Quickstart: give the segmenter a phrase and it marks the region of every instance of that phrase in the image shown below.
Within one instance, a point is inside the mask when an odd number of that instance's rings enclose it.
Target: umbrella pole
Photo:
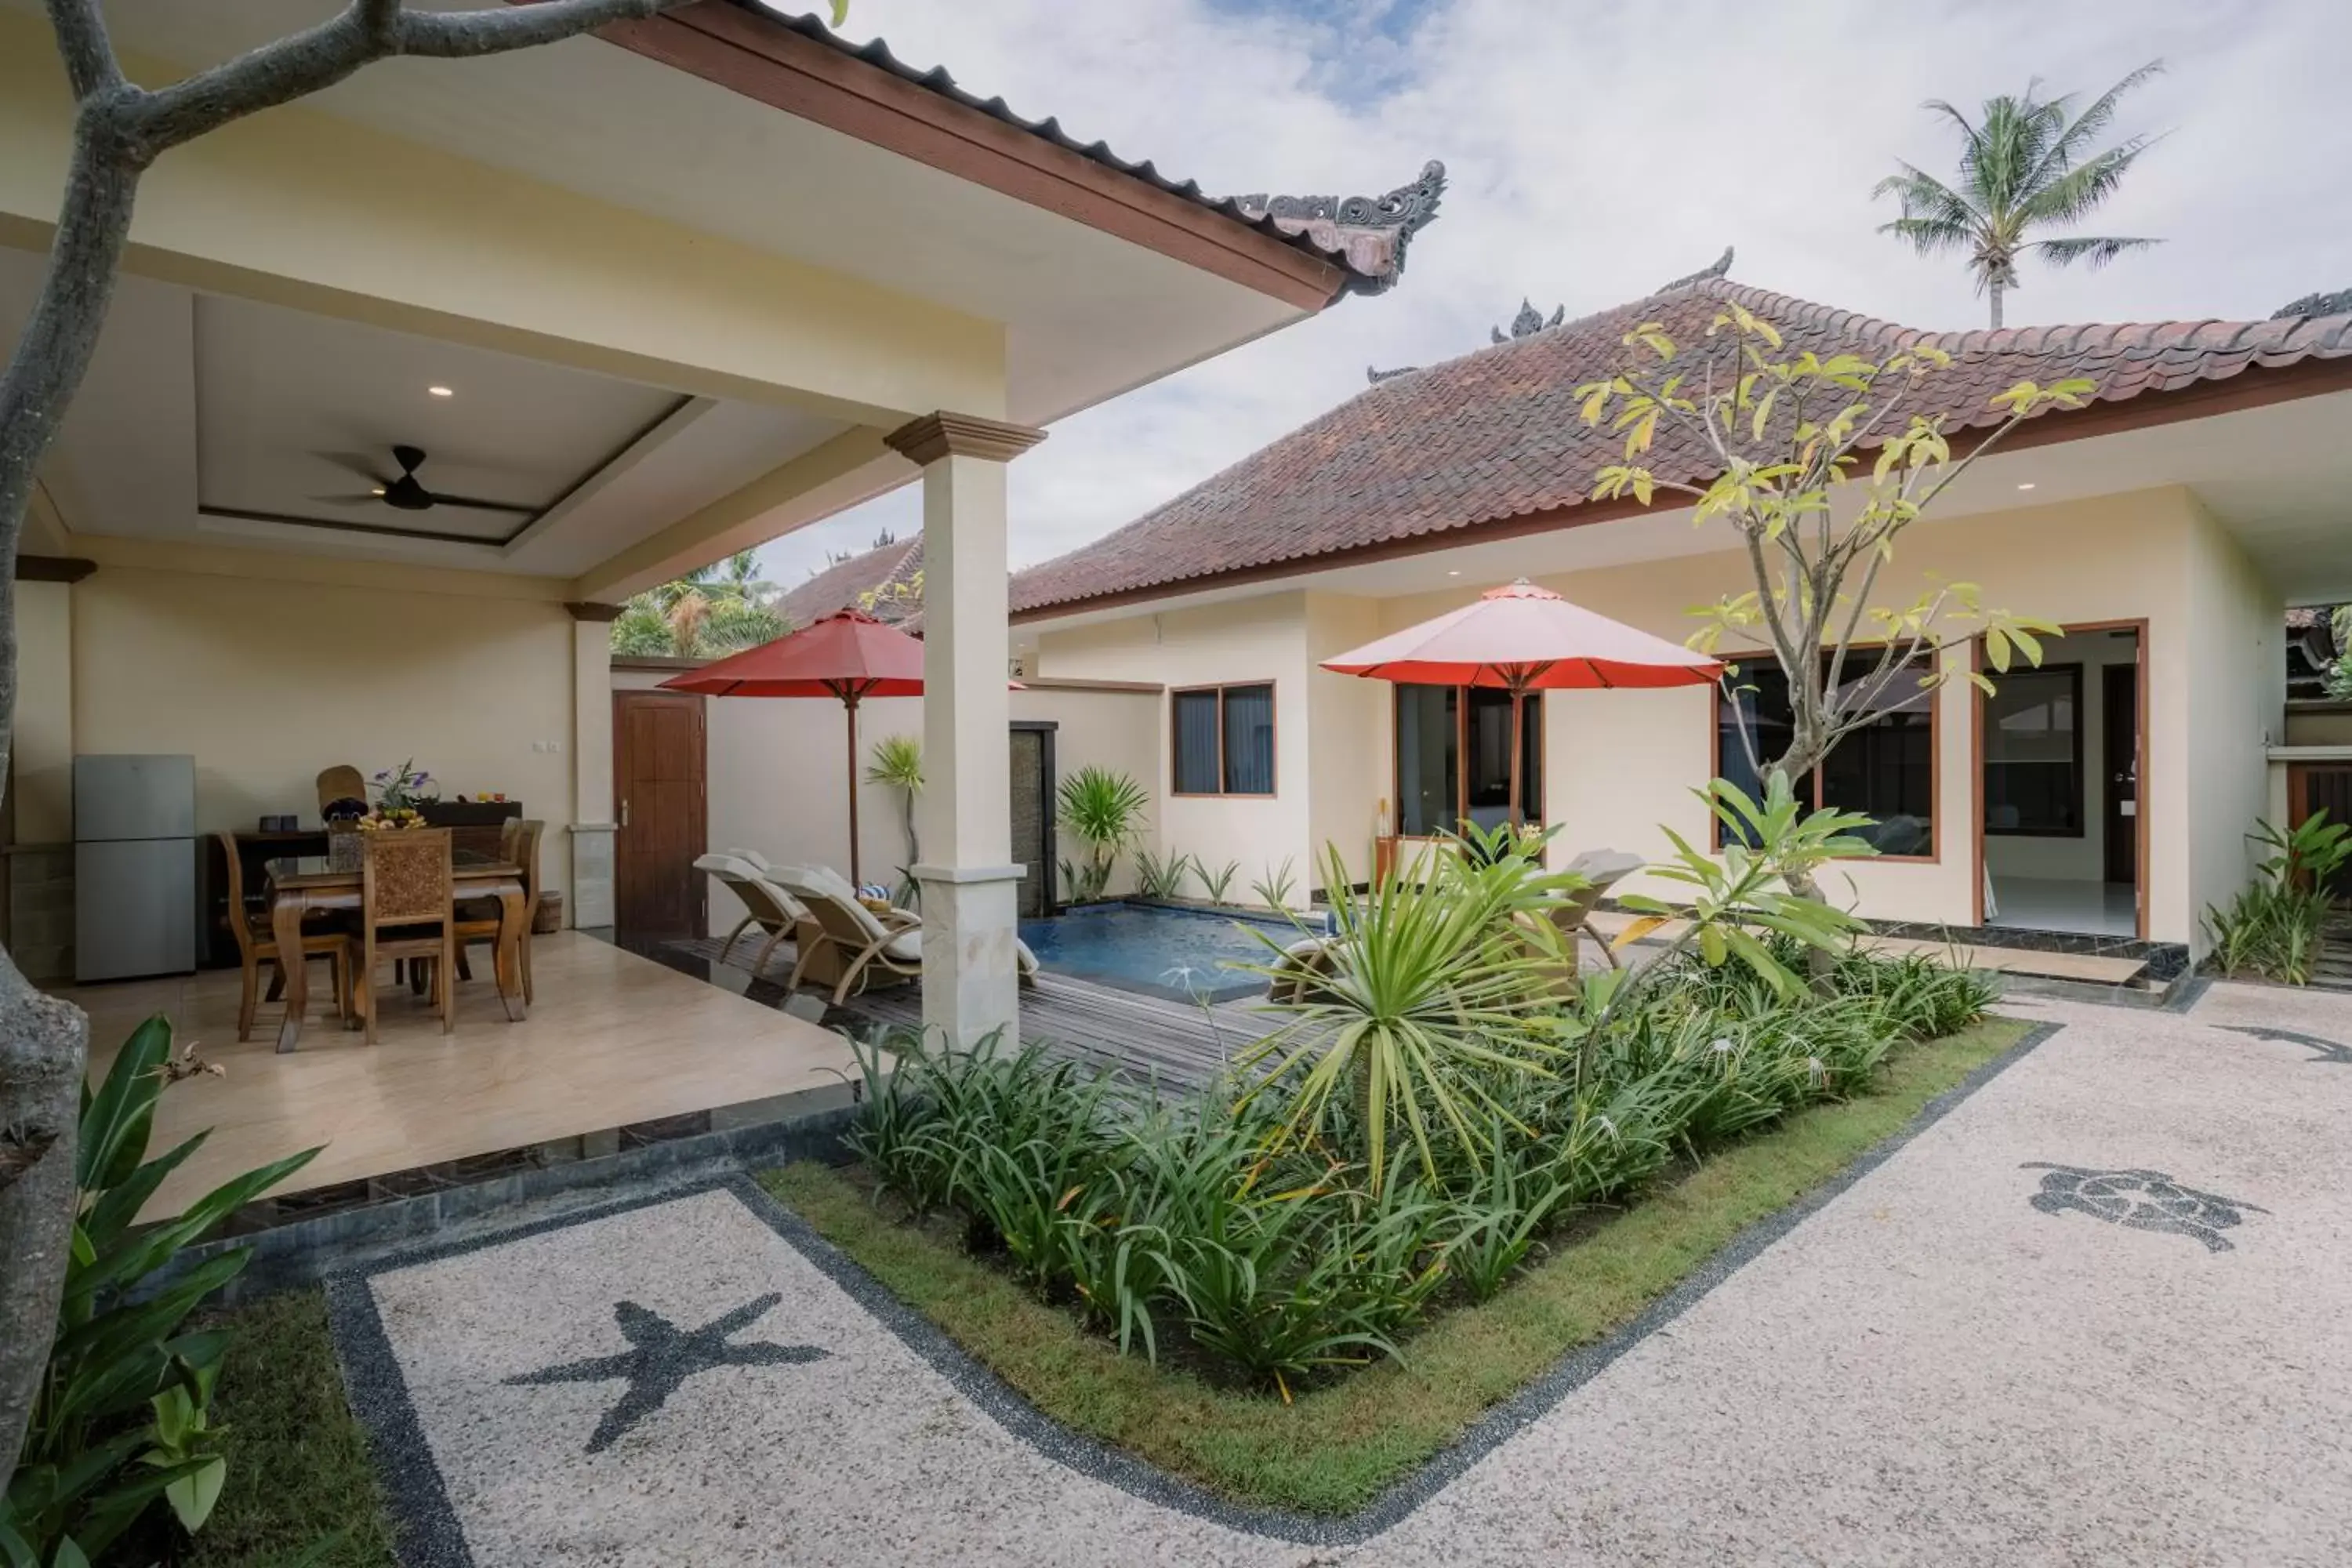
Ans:
[[[859,698],[855,692],[845,692],[844,699],[847,742],[847,771],[850,880],[853,888],[862,889],[859,846],[857,740],[857,715]]]
[[[1523,756],[1524,690],[1517,679],[1507,687],[1511,704],[1510,749],[1509,823],[1515,837],[1523,825]]]

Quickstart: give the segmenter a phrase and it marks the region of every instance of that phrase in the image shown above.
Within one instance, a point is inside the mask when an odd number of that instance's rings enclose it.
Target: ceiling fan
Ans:
[[[322,497],[317,499],[341,504],[379,503],[406,511],[426,511],[442,505],[534,516],[542,509],[538,507],[444,493],[427,489],[415,474],[428,457],[423,448],[407,445],[394,445],[390,451],[400,470],[398,478],[383,478],[368,458],[342,454],[321,454],[370,480],[379,488],[368,494]]]

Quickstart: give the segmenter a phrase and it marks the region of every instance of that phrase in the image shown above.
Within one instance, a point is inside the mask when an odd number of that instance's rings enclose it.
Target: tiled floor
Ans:
[[[2130,980],[2145,967],[2143,959],[2056,952],[1981,943],[1965,946],[1916,937],[1873,934],[1862,939],[1873,951],[1892,954],[1927,952],[1939,956],[1950,954],[1969,967],[2023,975],[2119,984]],[[1623,929],[1633,918],[1620,911],[1601,910],[1592,917],[1592,928],[1611,936]],[[1671,940],[1679,928],[1671,922],[1656,933],[1662,940]]]
[[[298,1053],[275,1054],[277,1008],[266,1004],[251,1042],[236,1041],[236,971],[206,971],[189,977],[76,988],[62,993],[91,1014],[94,1076],[142,1019],[160,1012],[226,1076],[192,1078],[166,1090],[152,1137],[157,1152],[209,1126],[213,1136],[160,1190],[149,1212],[168,1212],[233,1174],[315,1144],[325,1149],[279,1191],[297,1192],[723,1106],[832,1089],[854,1060],[841,1036],[573,931],[536,939],[536,1003],[525,1022],[508,1024],[488,983],[461,984],[457,1029],[447,1037],[422,1000],[386,996],[377,1047],[335,1026],[322,964],[312,972],[312,1014]]]
[[[1994,876],[1991,880],[1997,914],[1988,913],[1988,926],[2130,937],[2137,931],[2136,889],[2129,884]]]

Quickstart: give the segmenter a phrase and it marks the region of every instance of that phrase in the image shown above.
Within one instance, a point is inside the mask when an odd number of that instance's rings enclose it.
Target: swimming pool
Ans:
[[[1294,925],[1276,918],[1123,902],[1082,906],[1058,917],[1021,921],[1020,933],[1046,970],[1105,984],[1179,1000],[1222,1002],[1264,992],[1265,977],[1234,969],[1234,963],[1268,963],[1274,952],[1256,933],[1262,932],[1281,946],[1300,939]],[[1303,917],[1312,929],[1321,930],[1324,918],[1319,912]]]

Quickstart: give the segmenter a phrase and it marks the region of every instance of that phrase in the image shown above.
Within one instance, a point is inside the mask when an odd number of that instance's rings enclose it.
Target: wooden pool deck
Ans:
[[[1019,1027],[1024,1040],[1044,1045],[1054,1053],[1176,1089],[1202,1089],[1218,1078],[1248,1046],[1275,1027],[1277,1020],[1244,1000],[1204,1005],[1123,990],[1048,971],[1022,991]],[[824,1024],[844,1031],[921,1028],[920,988],[904,985],[870,992],[824,1012]],[[782,947],[757,976],[750,969],[756,948],[740,942],[723,966],[747,984],[741,994],[781,1008],[792,995],[784,986],[793,964],[789,946]],[[671,952],[717,966],[719,943],[713,939],[687,939],[664,944]],[[801,1006],[822,1003],[822,994],[803,990]]]

